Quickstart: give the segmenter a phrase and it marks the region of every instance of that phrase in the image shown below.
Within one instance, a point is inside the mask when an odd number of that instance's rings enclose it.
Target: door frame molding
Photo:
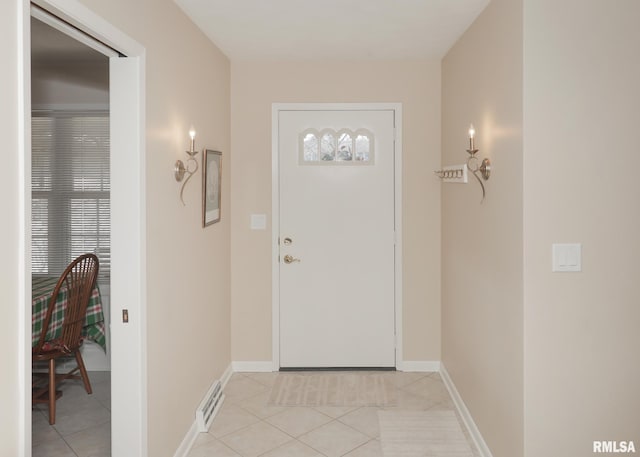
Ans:
[[[30,238],[31,218],[31,137],[30,8],[32,2],[126,55],[130,61],[127,80],[136,96],[129,99],[130,111],[137,122],[112,128],[112,137],[118,141],[111,149],[111,170],[128,179],[118,179],[122,186],[112,190],[112,201],[119,207],[117,216],[121,221],[125,215],[129,224],[127,232],[112,228],[112,264],[119,264],[118,272],[112,275],[111,289],[119,294],[120,306],[111,305],[111,331],[118,334],[120,342],[112,347],[112,356],[117,362],[115,367],[112,359],[112,390],[117,394],[112,396],[111,424],[112,456],[133,455],[143,457],[147,455],[147,427],[146,314],[146,211],[145,170],[146,166],[145,127],[146,60],[144,47],[77,0],[21,0],[19,10],[20,35],[18,41],[19,52],[20,112],[20,167],[23,172],[19,198],[22,206],[21,224],[23,228],[19,261],[20,275],[19,279],[20,297],[23,311],[20,315],[19,380],[23,389],[20,401],[19,449],[25,457],[31,456],[31,339],[31,242]],[[119,309],[126,306],[135,318],[125,326],[119,318]],[[136,370],[127,373],[127,366],[136,366]]]
[[[393,111],[395,120],[394,157],[394,218],[395,236],[394,275],[395,313],[395,365],[399,370],[403,365],[402,286],[402,132],[402,103],[272,103],[272,110],[272,286],[272,370],[277,372],[280,368],[280,300],[279,249],[278,240],[280,232],[280,184],[279,161],[279,112],[284,111],[351,111],[356,110],[385,111]]]

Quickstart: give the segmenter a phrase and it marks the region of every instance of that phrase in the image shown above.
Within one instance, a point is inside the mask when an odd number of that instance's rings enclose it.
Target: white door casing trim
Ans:
[[[111,142],[111,176],[115,184],[111,190],[111,289],[110,306],[111,352],[111,441],[112,457],[137,456],[147,456],[147,393],[146,310],[146,223],[144,132],[144,93],[140,78],[145,79],[140,57],[111,58],[110,67]],[[124,323],[122,317],[123,309],[128,309],[128,323]]]
[[[146,335],[146,285],[145,152],[145,48],[76,0],[32,0],[39,6],[123,53],[130,58],[129,72],[130,90],[137,96],[129,98],[130,111],[137,122],[115,135],[121,142],[126,143],[126,157],[111,156],[119,169],[126,164],[126,179],[119,179],[120,186],[113,200],[126,196],[124,203],[129,223],[126,238],[114,233],[112,244],[120,244],[128,253],[128,262],[120,262],[124,267],[120,277],[136,278],[125,285],[114,281],[124,303],[112,304],[111,328],[126,334],[129,349],[125,357],[140,368],[134,372],[116,376],[126,382],[125,389],[117,389],[124,383],[114,379],[115,391],[129,391],[125,406],[113,408],[112,419],[112,456],[147,456]],[[31,269],[30,208],[31,133],[30,124],[31,113],[30,72],[30,0],[22,0],[18,18],[20,34],[18,41],[20,98],[19,115],[21,143],[19,148],[22,185],[18,197],[23,210],[20,224],[22,233],[19,263],[20,273],[19,280],[20,298],[24,311],[20,316],[19,378],[22,388],[19,427],[20,456],[31,457],[31,404],[30,389],[31,355],[29,350],[31,337],[30,274]],[[132,319],[125,330],[120,319],[113,319],[124,306],[128,308]],[[119,399],[117,395],[113,397],[115,407]],[[117,410],[127,413],[118,415]]]
[[[395,119],[394,190],[394,216],[395,238],[394,277],[395,283],[395,304],[396,368],[401,368],[403,361],[402,343],[403,339],[402,324],[402,134],[402,103],[272,103],[272,110],[272,369],[277,372],[280,368],[280,305],[279,249],[278,240],[280,233],[279,223],[280,219],[279,132],[279,111],[324,111],[331,110],[335,111],[364,110],[393,110]]]

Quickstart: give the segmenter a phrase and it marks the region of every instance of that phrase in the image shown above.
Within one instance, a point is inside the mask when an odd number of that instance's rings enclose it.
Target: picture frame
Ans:
[[[205,149],[203,160],[203,228],[220,221],[221,215],[221,197],[222,153],[219,151]]]

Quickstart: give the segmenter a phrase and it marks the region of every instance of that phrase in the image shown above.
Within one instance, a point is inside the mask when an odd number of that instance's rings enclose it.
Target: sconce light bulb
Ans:
[[[478,151],[475,150],[474,137],[476,132],[474,127],[471,123],[468,131],[469,137],[469,147],[468,152],[473,155],[474,153]]]
[[[190,148],[189,153],[190,151],[191,155],[194,155],[195,147],[195,140],[196,132],[194,128],[192,126],[190,130],[189,129],[190,143]]]

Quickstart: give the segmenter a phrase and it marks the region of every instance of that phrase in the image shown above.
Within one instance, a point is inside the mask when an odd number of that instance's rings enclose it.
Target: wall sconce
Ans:
[[[473,174],[481,185],[482,191],[482,201],[485,197],[485,188],[480,175],[485,181],[489,179],[491,172],[491,161],[487,158],[483,159],[479,165],[479,160],[476,156],[476,154],[479,150],[475,148],[474,142],[475,130],[471,123],[468,133],[469,135],[469,149],[466,149],[470,156],[467,161],[467,167]],[[477,176],[479,172],[480,176]]]
[[[176,160],[174,168],[174,175],[177,182],[182,182],[186,173],[188,175],[182,185],[180,192],[180,198],[183,204],[186,205],[183,199],[183,192],[187,183],[192,176],[198,169],[198,165],[197,161],[194,157],[198,152],[195,148],[195,139],[196,133],[193,127],[189,130],[190,140],[190,146],[189,150],[185,152],[190,156],[187,160],[186,166],[181,160]],[[193,170],[190,169],[191,163],[195,164]]]

